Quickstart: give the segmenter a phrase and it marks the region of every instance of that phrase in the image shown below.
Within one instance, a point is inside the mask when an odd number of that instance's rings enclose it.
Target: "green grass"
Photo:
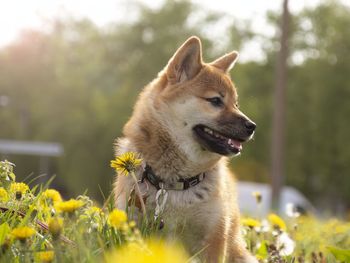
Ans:
[[[145,222],[138,228],[133,221],[128,221],[123,211],[114,210],[111,197],[99,208],[87,195],[78,196],[75,200],[68,202],[61,201],[59,193],[54,191],[47,191],[48,185],[35,187],[30,189],[23,184],[16,184],[12,164],[5,161],[0,163],[0,262],[145,262],[168,262],[175,263],[191,261],[180,245],[170,245],[156,239],[162,235],[156,224],[152,222]],[[313,217],[291,217],[284,220],[277,216],[270,216],[266,218],[244,219],[242,228],[249,250],[263,262],[350,262],[350,251],[345,249],[350,248],[350,223],[334,219],[323,221]],[[24,226],[34,230],[33,234],[24,232]]]

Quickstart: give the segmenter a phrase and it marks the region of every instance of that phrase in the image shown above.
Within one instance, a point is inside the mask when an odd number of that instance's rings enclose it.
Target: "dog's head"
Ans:
[[[242,149],[242,143],[252,138],[256,125],[246,116],[239,110],[237,93],[228,73],[235,63],[238,57],[238,53],[234,51],[223,56],[211,63],[203,63],[202,58],[201,43],[198,37],[191,37],[179,48],[169,62],[162,74],[166,76],[166,85],[159,87],[157,91],[156,106],[157,111],[161,114],[163,122],[169,131],[187,150],[187,152],[191,151],[213,153],[227,156],[239,154]]]

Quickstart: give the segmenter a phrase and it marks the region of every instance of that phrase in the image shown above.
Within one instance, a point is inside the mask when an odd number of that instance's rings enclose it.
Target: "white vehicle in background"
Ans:
[[[244,182],[240,181],[237,185],[238,195],[238,201],[241,213],[244,215],[255,217],[263,217],[271,212],[271,189],[270,185],[261,183],[248,182]],[[317,214],[316,210],[303,194],[293,187],[285,186],[282,190],[281,195],[281,199],[278,213],[282,216],[286,216],[286,210],[291,203],[295,209],[296,207],[296,212],[303,214],[309,213],[313,214]],[[262,198],[260,203],[258,206],[256,198],[253,194],[255,192],[260,193]]]

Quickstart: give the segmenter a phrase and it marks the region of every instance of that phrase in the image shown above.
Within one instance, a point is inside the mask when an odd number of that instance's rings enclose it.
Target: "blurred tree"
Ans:
[[[275,69],[275,78],[274,101],[274,107],[272,125],[272,132],[271,157],[271,207],[276,210],[280,207],[281,192],[284,184],[285,170],[284,171],[285,163],[285,128],[286,106],[287,74],[287,68],[289,33],[289,24],[290,17],[288,4],[288,0],[284,0],[283,3],[280,31],[280,48],[278,52]]]
[[[154,78],[165,65],[175,50],[185,39],[194,34],[198,35],[202,38],[204,50],[210,49],[210,43],[201,33],[200,28],[213,21],[215,16],[209,13],[198,20],[198,24],[191,25],[189,21],[195,13],[192,3],[185,1],[167,1],[158,9],[151,9],[138,3],[139,15],[137,20],[123,24],[117,24],[104,31],[87,20],[76,21],[69,19],[54,22],[51,33],[29,31],[23,34],[18,41],[1,51],[0,94],[9,96],[13,105],[0,111],[1,123],[7,123],[6,127],[0,130],[0,138],[57,141],[64,143],[65,154],[59,161],[58,176],[71,194],[78,194],[89,188],[90,195],[101,198],[97,184],[106,192],[110,191],[113,179],[113,172],[108,163],[113,158],[112,145],[115,138],[121,135],[122,127],[130,115],[135,100],[142,87]],[[17,157],[11,159],[19,165],[17,174],[22,174],[22,178],[37,170],[31,158]]]
[[[348,175],[350,171],[350,152],[346,137],[350,132],[350,123],[346,120],[350,113],[350,104],[346,101],[350,96],[350,80],[348,74],[350,70],[350,8],[336,1],[326,1],[314,9],[304,10],[298,17],[298,28],[294,36],[294,64],[290,79],[288,123],[288,160],[287,167],[289,183],[296,185],[310,196],[322,202],[326,206],[336,210],[343,211],[345,204],[349,205],[350,195],[349,187],[350,179]]]

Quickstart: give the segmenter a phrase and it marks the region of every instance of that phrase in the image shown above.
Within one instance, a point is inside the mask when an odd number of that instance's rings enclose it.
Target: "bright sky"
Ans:
[[[86,17],[94,21],[97,25],[102,26],[115,21],[119,21],[128,17],[132,1],[122,0],[105,0],[101,1],[93,0],[33,0],[29,1],[17,0],[0,0],[0,47],[8,44],[17,37],[20,31],[26,28],[34,28],[45,29],[45,21],[52,20],[52,18],[59,16],[61,17],[67,15],[79,18]],[[263,32],[267,34],[272,34],[265,21],[264,16],[267,10],[278,10],[281,8],[282,0],[271,0],[267,1],[259,0],[222,0],[218,1],[208,0],[192,0],[196,3],[201,5],[210,10],[214,10],[228,13],[238,19],[248,19],[252,20],[254,29],[259,32]],[[290,8],[291,12],[296,12],[306,6],[315,6],[323,0],[290,0]],[[138,0],[155,8],[161,4],[164,0]],[[345,3],[350,5],[350,0],[341,0]],[[255,48],[251,47],[250,51]]]

